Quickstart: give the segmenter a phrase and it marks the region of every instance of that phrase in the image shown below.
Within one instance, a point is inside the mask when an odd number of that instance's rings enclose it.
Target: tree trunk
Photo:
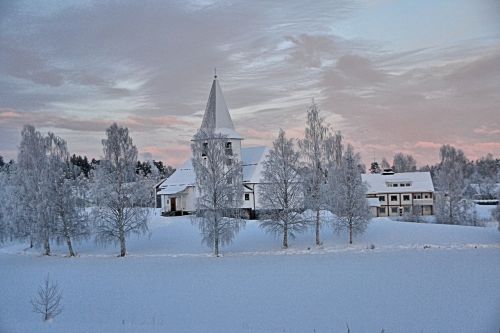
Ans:
[[[320,236],[320,213],[319,208],[316,212],[316,246],[320,246],[321,245]]]
[[[352,244],[353,242],[353,227],[352,223],[353,222],[349,223],[349,244]]]
[[[218,235],[215,235],[214,244],[214,255],[217,257],[219,257],[219,239]]]
[[[44,241],[44,255],[50,256],[51,254],[50,243],[48,238],[47,237]]]
[[[283,236],[283,248],[288,248],[288,223],[286,222],[284,223]]]
[[[67,240],[67,244],[69,252],[69,256],[72,257],[76,256],[75,255],[74,251],[73,250],[71,239],[72,238],[68,237],[65,239]]]
[[[125,257],[126,253],[126,250],[125,237],[123,233],[120,233],[119,239],[120,241],[120,257]]]

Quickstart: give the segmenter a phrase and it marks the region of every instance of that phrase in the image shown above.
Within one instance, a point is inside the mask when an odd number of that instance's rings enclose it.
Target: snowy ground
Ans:
[[[262,232],[255,222],[250,222],[232,245],[223,249],[224,258],[213,258],[207,248],[201,245],[197,229],[192,226],[188,217],[163,218],[155,216],[151,225],[151,237],[129,239],[129,257],[117,258],[117,249],[96,247],[91,241],[75,247],[81,254],[76,258],[64,258],[64,247],[56,248],[56,256],[42,257],[33,252],[24,251],[24,244],[9,244],[0,249],[0,332],[334,332],[346,332],[346,322],[353,332],[436,332],[498,332],[500,327],[500,291],[498,280],[500,273],[500,233],[494,227],[482,228],[396,222],[382,218],[374,219],[366,234],[356,239],[354,245],[346,246],[347,235],[334,235],[328,228],[323,231],[324,244],[320,249],[313,246],[313,233],[307,233],[292,241],[290,250],[281,250],[279,240]],[[29,301],[47,273],[58,282],[63,291],[64,312],[51,323],[43,323],[37,314],[32,313]]]

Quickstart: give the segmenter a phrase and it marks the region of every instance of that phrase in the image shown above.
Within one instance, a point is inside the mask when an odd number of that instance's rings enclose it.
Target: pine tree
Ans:
[[[284,131],[280,129],[278,137],[273,143],[273,149],[271,149],[263,165],[262,182],[259,192],[261,203],[266,212],[266,216],[268,219],[261,222],[261,227],[268,232],[283,236],[282,244],[283,248],[288,248],[288,237],[294,237],[296,232],[302,232],[307,226],[306,222],[301,218],[300,211],[303,207],[303,201],[302,186],[299,171],[299,154],[295,149],[292,139],[287,139]]]

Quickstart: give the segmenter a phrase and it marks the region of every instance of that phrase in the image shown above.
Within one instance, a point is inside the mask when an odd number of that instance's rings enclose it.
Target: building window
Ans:
[[[225,146],[225,149],[226,155],[232,156],[233,154],[232,148],[232,144],[231,142],[227,142]]]
[[[426,194],[425,193],[424,198],[428,198],[428,194]]]
[[[412,185],[410,183],[406,183],[407,188],[408,187]]]
[[[405,183],[402,183],[398,185],[401,187],[405,187],[406,186]]]
[[[385,207],[380,207],[379,210],[380,215],[381,214],[385,214],[386,212],[386,211]]]
[[[244,195],[244,199],[245,201],[249,201],[250,200],[250,196],[249,193],[245,193]]]
[[[379,202],[385,202],[385,196],[379,196]]]
[[[429,198],[432,198],[432,193],[429,193]]]
[[[391,201],[397,201],[398,200],[398,196],[396,195],[391,195],[390,198]]]
[[[398,184],[396,183],[391,186],[395,187],[398,187]]]
[[[202,153],[202,157],[206,157],[207,156],[208,144],[209,143],[205,142],[203,144]]]
[[[404,213],[410,213],[410,207],[404,207]]]
[[[410,199],[410,195],[403,195],[403,200],[405,201],[409,201]]]
[[[398,213],[398,207],[391,207],[391,213]]]
[[[421,195],[419,194],[414,194],[414,199],[421,199]]]

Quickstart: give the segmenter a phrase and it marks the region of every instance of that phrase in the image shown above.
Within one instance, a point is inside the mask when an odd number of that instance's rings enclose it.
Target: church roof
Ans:
[[[263,163],[268,153],[268,147],[250,147],[248,148],[242,148],[241,152],[243,179],[243,183],[260,183],[260,180],[263,167]],[[159,186],[161,191],[157,194],[172,194],[180,192],[191,186],[195,186],[196,180],[196,176],[192,164],[192,160],[190,158]]]
[[[200,130],[205,130],[217,134],[221,134],[232,139],[242,139],[242,137],[236,132],[220,86],[216,75],[215,77],[210,92],[202,123]]]

